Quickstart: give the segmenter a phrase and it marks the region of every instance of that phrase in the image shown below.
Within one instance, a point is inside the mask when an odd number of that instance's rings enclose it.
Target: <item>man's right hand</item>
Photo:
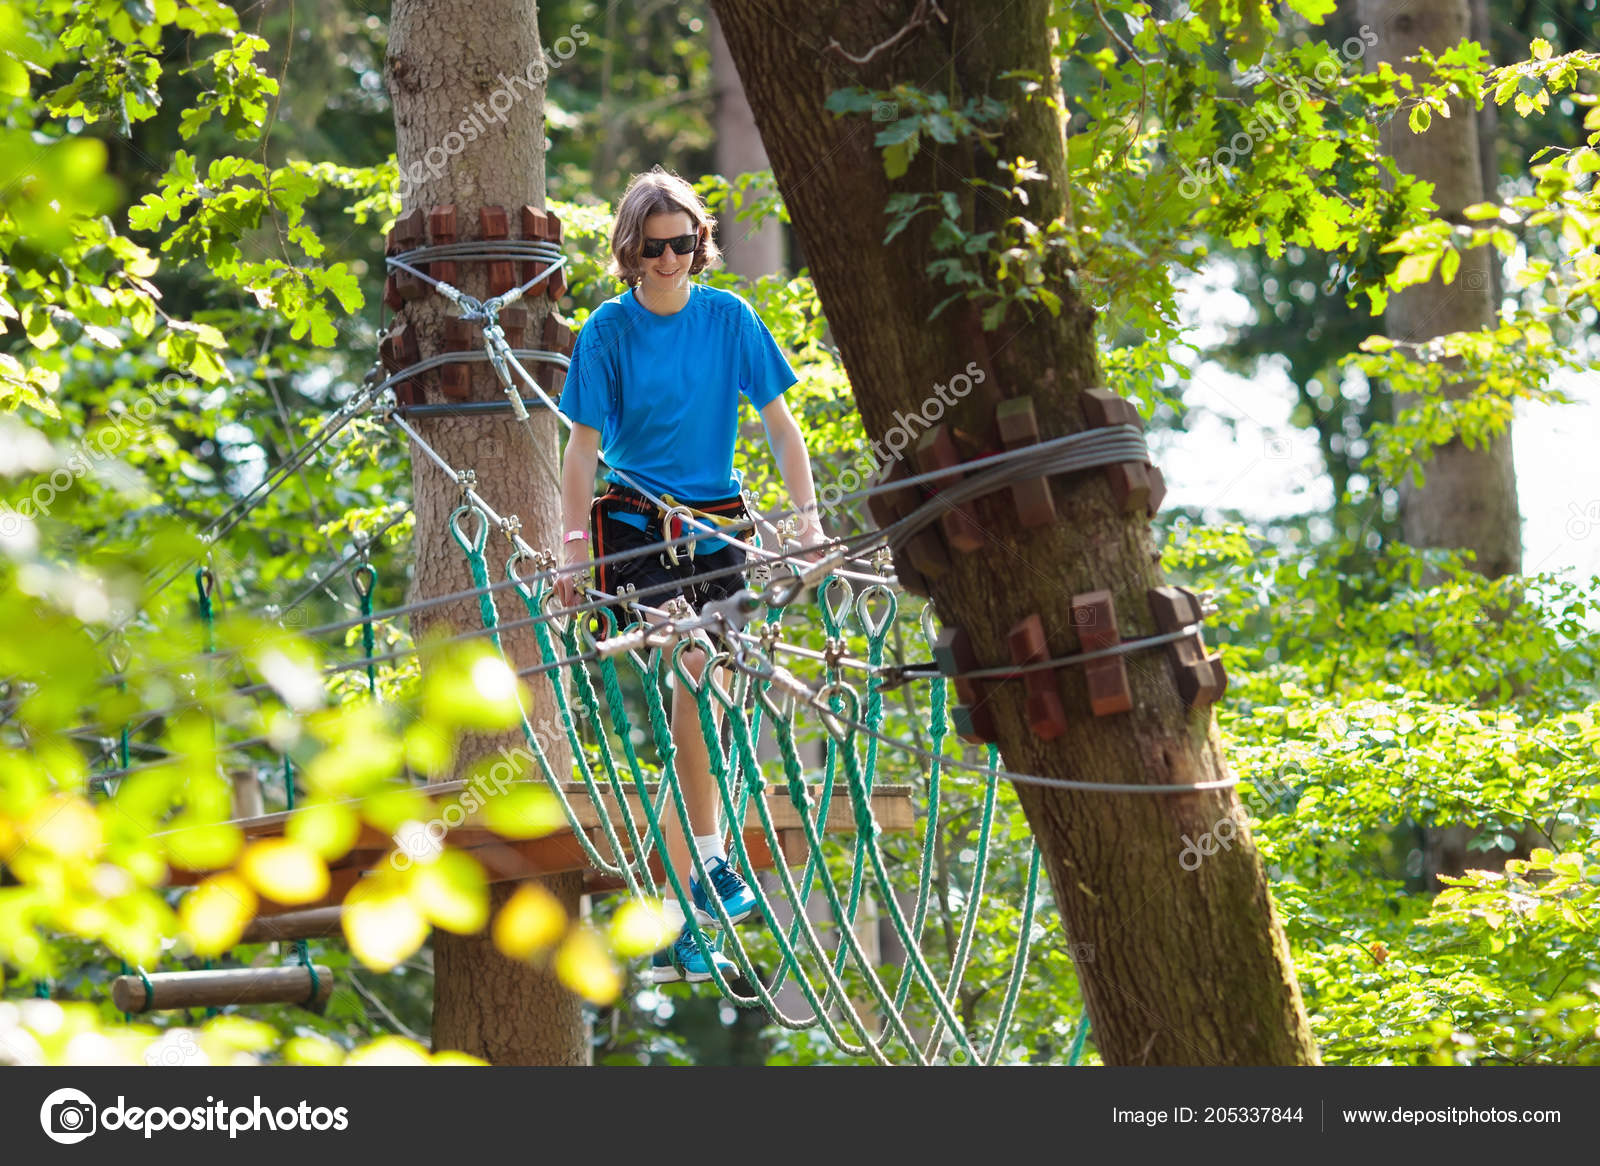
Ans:
[[[573,569],[558,576],[556,583],[556,596],[561,606],[569,608],[575,605],[579,598],[577,589],[582,570],[587,568],[590,561],[590,541],[584,538],[564,544],[563,565]]]

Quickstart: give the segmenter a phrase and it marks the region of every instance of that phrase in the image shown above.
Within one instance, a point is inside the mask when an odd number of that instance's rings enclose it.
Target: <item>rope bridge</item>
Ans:
[[[516,516],[501,517],[481,494],[475,471],[452,467],[405,418],[460,407],[424,405],[407,382],[428,369],[476,360],[490,363],[518,421],[536,404],[568,424],[524,358],[564,371],[566,354],[511,344],[502,321],[518,298],[558,279],[565,266],[555,238],[413,248],[388,255],[392,284],[425,282],[483,330],[483,352],[449,351],[418,361],[401,325],[385,336],[386,361],[309,442],[208,529],[216,538],[237,526],[280,482],[356,417],[373,409],[448,475],[461,497],[450,521],[472,588],[374,612],[377,577],[363,546],[301,592],[307,597],[350,568],[360,615],[309,629],[307,635],[360,630],[362,657],[327,666],[324,679],[364,671],[365,699],[380,700],[378,666],[415,654],[416,647],[377,652],[376,629],[386,621],[446,603],[475,599],[480,624],[442,642],[486,639],[517,676],[548,685],[573,758],[571,773],[558,772],[525,707],[518,707],[521,732],[542,784],[558,801],[565,827],[538,839],[508,839],[472,820],[450,832],[451,845],[479,854],[493,880],[586,869],[589,890],[618,889],[637,899],[676,897],[721,995],[793,1032],[818,1029],[842,1052],[879,1063],[995,1063],[1001,1055],[1027,969],[1040,872],[1039,848],[1030,846],[1022,908],[1000,1010],[986,1044],[977,1040],[960,991],[978,939],[1001,779],[1101,793],[1148,795],[1195,792],[1232,782],[1146,785],[1072,781],[1006,771],[973,711],[948,706],[946,685],[1023,681],[1067,666],[1104,667],[1133,651],[1183,649],[1199,642],[1199,606],[1178,607],[1158,635],[1090,644],[1071,657],[1035,652],[1012,668],[978,668],[934,629],[931,604],[919,610],[920,637],[938,664],[884,663],[904,592],[887,569],[965,501],[1052,475],[1098,469],[1123,473],[1147,459],[1142,432],[1121,413],[1080,434],[1019,444],[983,458],[897,476],[841,500],[894,498],[877,526],[813,547],[765,548],[781,538],[786,515],[712,520],[615,473],[687,532],[599,562],[678,552],[711,534],[745,550],[750,587],[692,612],[668,583],[615,597],[586,587],[570,608],[556,603],[556,557],[524,541]],[[348,855],[329,864],[333,883],[325,902],[275,914],[267,907],[244,940],[293,940],[295,967],[154,974],[128,968],[113,990],[123,1012],[241,1002],[325,1003],[332,976],[310,960],[306,939],[338,934],[338,904],[366,870],[394,854],[397,841],[365,825]],[[756,895],[763,928],[738,930],[717,895],[709,895],[738,976],[724,976],[666,851],[665,830],[688,819],[663,690],[669,679],[693,697],[734,865]],[[923,952],[945,801],[975,783],[979,818],[957,934],[941,975]],[[527,263],[534,276],[481,302],[413,265],[432,260],[434,271],[460,260]],[[892,986],[858,938],[856,924],[868,899],[881,907],[906,955]],[[928,681],[923,745],[886,731],[885,692]],[[170,708],[122,730],[95,785],[113,795],[120,778],[169,763],[162,757],[134,763],[130,736]],[[248,839],[281,835],[296,811],[294,763],[283,757],[284,813],[249,812],[235,821]],[[209,565],[195,572],[209,670],[231,659],[210,641],[216,577]],[[820,723],[826,748],[820,774],[808,774],[799,754],[801,711]],[[505,651],[504,632],[532,627],[540,662],[518,670]],[[953,723],[963,739],[987,743],[987,765],[970,764],[945,752]],[[789,616],[823,626],[822,651],[785,639]],[[493,581],[487,548],[490,531],[502,531],[513,549]],[[885,831],[912,835],[914,858],[890,858],[881,840]],[[632,709],[641,702],[655,765],[638,756]],[[807,912],[819,892],[836,927],[831,945]],[[131,661],[120,634],[111,648],[115,684],[124,685]],[[786,1012],[778,994],[791,983],[806,1003],[804,1014]],[[699,680],[683,663],[691,648],[707,657]],[[895,785],[880,773],[889,758],[912,781]],[[256,738],[217,746],[247,753],[272,743]],[[704,860],[690,846],[695,878],[710,886]],[[895,885],[895,870],[915,871],[914,891]],[[1088,1022],[1080,1019],[1070,1061],[1083,1050]],[[759,760],[763,744],[778,756],[774,774]],[[458,782],[425,788],[448,797],[466,785]],[[260,696],[270,685],[236,686],[236,694]],[[821,669],[820,682],[801,679],[800,665]],[[500,605],[510,598],[523,613],[503,619]],[[204,872],[178,872],[173,882],[199,882]],[[863,655],[848,650],[852,635],[866,643]],[[757,875],[770,869],[776,895]],[[577,722],[594,726],[587,743]],[[814,586],[814,614],[803,602]]]

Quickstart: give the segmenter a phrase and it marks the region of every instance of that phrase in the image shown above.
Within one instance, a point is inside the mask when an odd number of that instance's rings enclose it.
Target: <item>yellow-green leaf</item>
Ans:
[[[322,898],[328,891],[329,877],[326,865],[318,854],[293,839],[263,839],[252,844],[241,858],[238,867],[239,873],[262,894],[280,903],[291,904],[307,903]]]
[[[560,902],[545,888],[535,883],[523,883],[501,909],[494,920],[492,936],[498,949],[512,958],[530,960],[547,953],[560,938],[567,926],[567,914]]]
[[[353,808],[341,803],[322,802],[310,805],[291,817],[285,827],[285,837],[299,843],[325,859],[335,859],[349,852],[359,835],[361,820]]]
[[[569,931],[554,959],[554,967],[558,979],[572,991],[598,1005],[608,1004],[615,1000],[622,988],[622,977],[609,957],[599,936],[589,927],[577,927]]]
[[[459,934],[472,934],[482,929],[488,918],[488,884],[481,866],[466,852],[446,849],[432,862],[413,864],[408,873],[412,901],[434,925]]]
[[[358,883],[346,898],[343,919],[343,929],[351,951],[365,965],[377,971],[391,970],[418,950],[429,934],[427,922],[401,886],[390,880],[375,877]]]
[[[184,897],[179,909],[180,920],[197,953],[203,956],[214,956],[226,951],[237,943],[244,929],[254,916],[258,901],[255,892],[238,876],[229,871],[207,878]]]
[[[674,939],[674,930],[666,920],[659,901],[630,899],[618,910],[611,923],[610,939],[613,949],[624,958],[638,957],[661,949]]]

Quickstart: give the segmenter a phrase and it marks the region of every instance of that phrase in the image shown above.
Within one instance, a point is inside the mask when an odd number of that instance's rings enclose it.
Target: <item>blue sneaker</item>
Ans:
[[[711,858],[704,863],[711,883],[727,912],[731,923],[737,924],[749,916],[756,904],[755,896],[741,876],[723,858]],[[690,877],[690,890],[697,920],[702,926],[717,927],[720,921],[697,879]]]
[[[710,966],[702,955],[690,926],[686,924],[674,944],[655,953],[652,957],[649,979],[652,983],[661,984],[682,981],[693,983],[712,979]],[[725,978],[735,977],[738,973],[736,965],[719,951],[720,938],[714,934],[705,934],[712,959]]]

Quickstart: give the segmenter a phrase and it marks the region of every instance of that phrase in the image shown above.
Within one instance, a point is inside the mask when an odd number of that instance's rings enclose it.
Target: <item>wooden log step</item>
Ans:
[[[318,965],[316,969],[316,998],[311,1000],[312,976],[307,967],[293,966],[192,971],[120,976],[112,982],[112,997],[117,1009],[130,1014],[173,1009],[265,1004],[300,1004],[316,1010],[326,1004],[333,989],[333,975],[329,968]],[[146,991],[145,978],[149,981],[150,992]]]
[[[328,906],[304,910],[291,910],[281,914],[259,916],[245,928],[239,942],[247,944],[291,940],[334,937],[342,935],[342,908],[338,906]]]

